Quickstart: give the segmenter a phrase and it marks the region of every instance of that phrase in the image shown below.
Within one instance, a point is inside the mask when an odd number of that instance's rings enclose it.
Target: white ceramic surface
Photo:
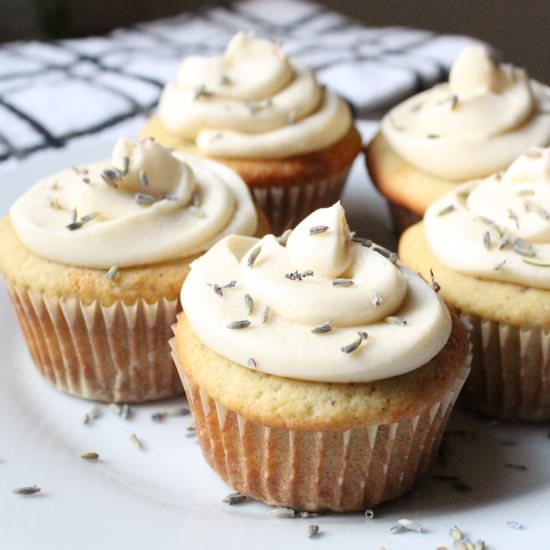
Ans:
[[[35,373],[4,291],[0,292],[0,550],[150,550],[173,550],[185,548],[261,549],[348,548],[381,550],[453,548],[448,529],[456,524],[473,539],[484,539],[490,547],[498,550],[524,548],[545,549],[550,547],[548,508],[550,500],[550,444],[546,428],[512,424],[496,424],[459,412],[452,418],[452,428],[468,432],[451,434],[447,439],[452,450],[447,468],[437,464],[432,473],[457,476],[471,487],[469,493],[456,490],[449,481],[429,479],[408,496],[375,509],[375,519],[367,521],[359,515],[330,515],[313,519],[272,519],[269,508],[256,502],[230,507],[221,501],[231,491],[203,461],[196,440],[186,429],[192,422],[191,417],[172,417],[159,424],[151,420],[151,413],[177,406],[179,402],[133,407],[134,416],[127,421],[120,418],[102,404],[100,418],[85,426],[82,421],[91,404],[56,392]],[[15,197],[40,176],[63,167],[108,155],[110,142],[43,154],[23,163],[0,167],[0,214],[4,214]],[[356,164],[343,200],[353,228],[359,233],[391,246],[387,208],[368,184],[362,158]],[[400,517],[420,522],[426,533],[391,534],[390,529]],[[38,484],[43,493],[28,497],[13,495],[13,487]],[[97,464],[80,459],[82,451],[97,451],[102,457]],[[307,539],[307,526],[313,523],[320,525],[320,537]],[[144,442],[144,450],[138,450],[129,439],[133,432]],[[507,525],[508,520],[521,523],[524,529],[515,529]],[[504,466],[508,463],[528,466],[526,471]],[[370,135],[375,125],[364,125],[365,135]]]

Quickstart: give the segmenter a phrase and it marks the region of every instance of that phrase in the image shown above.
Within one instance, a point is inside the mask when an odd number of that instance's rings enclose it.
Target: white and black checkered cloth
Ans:
[[[0,160],[24,158],[36,151],[62,147],[75,140],[98,136],[134,135],[157,103],[162,88],[166,82],[174,80],[180,60],[188,54],[212,55],[221,53],[233,34],[241,30],[253,31],[260,35],[277,38],[291,56],[317,70],[318,78],[351,103],[358,116],[373,118],[398,101],[444,78],[453,59],[461,48],[473,39],[457,36],[444,36],[411,29],[366,27],[313,3],[296,0],[248,0],[237,3],[217,5],[197,12],[117,30],[106,36],[48,42],[17,42],[0,46]]]

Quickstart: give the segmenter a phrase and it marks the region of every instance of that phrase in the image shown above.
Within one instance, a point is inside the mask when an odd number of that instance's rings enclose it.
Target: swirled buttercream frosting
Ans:
[[[10,211],[10,218],[17,234],[24,245],[38,255],[57,262],[79,267],[98,268],[137,266],[185,257],[204,251],[221,238],[232,233],[253,235],[257,224],[256,212],[246,186],[237,174],[220,164],[190,155],[175,153],[148,140],[138,142],[122,139],[116,143],[111,160],[65,170],[41,180],[15,202]]]
[[[483,47],[468,47],[462,51],[451,68],[449,81],[410,98],[390,111],[382,120],[382,132],[395,152],[409,163],[426,172],[445,179],[461,181],[487,176],[508,166],[513,160],[533,146],[547,146],[550,142],[550,88],[528,78],[525,70],[509,65],[495,63]]]
[[[191,265],[191,272],[183,286],[181,297],[184,311],[193,331],[204,344],[219,354],[242,366],[275,375],[298,379],[339,383],[375,381],[407,373],[425,364],[443,348],[450,334],[451,322],[448,311],[431,287],[422,279],[399,264],[395,255],[369,241],[352,239],[342,206],[338,203],[331,207],[315,211],[301,222],[291,233],[279,238],[269,235],[260,240],[241,236],[227,236]]]
[[[182,63],[175,82],[167,85],[162,94],[159,105],[159,118],[166,129],[195,145],[203,155],[228,158],[274,159],[302,154],[321,149],[335,143],[347,133],[352,123],[350,111],[345,103],[318,83],[312,70],[291,61],[279,45],[246,33],[239,33],[232,39],[223,55],[217,58],[194,56],[186,58]]]
[[[504,281],[537,288],[550,289],[550,149],[534,148],[513,162],[507,170],[482,180],[465,183],[430,206],[424,218],[425,233],[430,247],[437,258],[447,266],[459,272],[489,280]]]

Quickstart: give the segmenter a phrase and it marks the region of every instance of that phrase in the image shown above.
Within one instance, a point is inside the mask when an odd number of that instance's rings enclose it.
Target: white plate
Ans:
[[[175,417],[158,424],[151,420],[151,412],[168,409],[176,403],[133,407],[134,418],[124,421],[105,406],[100,406],[103,416],[87,426],[82,421],[91,404],[53,391],[35,372],[4,292],[0,299],[0,550],[80,550],[216,548],[288,549],[349,547],[379,550],[453,548],[448,529],[456,523],[473,539],[484,539],[493,549],[549,548],[550,530],[547,511],[550,500],[550,444],[544,428],[511,424],[496,425],[459,412],[453,416],[452,427],[476,435],[476,441],[460,441],[456,436],[448,438],[454,451],[446,468],[435,466],[434,473],[457,475],[473,489],[469,492],[456,491],[450,483],[429,479],[408,496],[377,507],[375,520],[366,521],[359,515],[329,515],[313,519],[274,519],[268,507],[254,502],[228,508],[221,500],[231,491],[204,462],[195,439],[185,429],[192,423],[191,417]],[[25,163],[0,169],[0,213],[5,213],[14,198],[40,176],[66,166],[108,156],[110,142],[36,156]],[[352,228],[385,244],[391,244],[387,209],[367,181],[362,159],[358,159],[343,200],[350,215]],[[391,534],[390,529],[400,517],[419,521],[427,532]],[[12,494],[13,487],[37,484],[43,489],[40,495],[25,497]],[[84,451],[97,451],[101,456],[99,463],[84,462],[79,455]],[[311,522],[320,525],[321,536],[308,541],[306,531]],[[146,446],[142,452],[134,447],[129,434],[136,433]],[[526,465],[527,472],[505,467],[505,463]],[[524,529],[509,528],[507,521],[520,522]],[[518,443],[512,446],[502,444],[503,439]],[[363,128],[367,134],[375,127],[369,124]]]

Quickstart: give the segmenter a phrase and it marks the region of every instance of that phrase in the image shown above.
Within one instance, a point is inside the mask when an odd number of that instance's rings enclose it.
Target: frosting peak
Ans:
[[[146,193],[157,198],[168,196],[185,204],[189,202],[196,186],[193,173],[187,164],[173,156],[170,150],[158,145],[149,139],[138,142],[121,137],[114,146],[112,157],[112,165],[118,171],[116,181],[117,188],[133,193]]]
[[[105,161],[60,172],[40,181],[16,201],[10,212],[11,220],[20,239],[33,252],[48,259],[70,265],[92,268],[126,267],[165,261],[192,255],[205,250],[219,239],[230,233],[254,234],[256,227],[256,213],[247,187],[237,174],[222,165],[190,155],[176,154],[148,140],[138,142],[125,139],[117,141],[113,151],[112,163]]]
[[[201,153],[210,156],[229,158],[282,158],[321,149],[334,143],[344,136],[351,126],[351,115],[347,104],[320,86],[311,70],[293,63],[279,45],[247,33],[239,33],[232,39],[223,55],[217,58],[193,56],[187,58],[181,63],[176,82],[165,87],[159,103],[159,116],[164,126],[175,134],[194,143]]]
[[[405,101],[390,111],[382,120],[382,131],[394,150],[408,162],[426,172],[445,179],[460,181],[487,176],[506,167],[519,155],[535,146],[547,146],[550,142],[550,89],[529,79],[525,71],[509,65],[496,65],[485,49],[477,47],[464,49],[456,60],[450,72],[449,82],[438,85]]]
[[[306,265],[318,275],[327,278],[342,276],[349,266],[352,260],[351,247],[351,237],[344,210],[339,202],[331,207],[317,210],[302,221],[292,232],[287,241],[287,253],[296,268]]]
[[[404,298],[407,285],[399,269],[391,262],[375,251],[366,250],[359,244],[352,245],[349,232],[341,206],[337,204],[331,208],[321,209],[308,216],[290,236],[285,247],[274,236],[266,237],[261,241],[261,252],[252,269],[248,269],[249,257],[244,256],[241,261],[241,279],[251,293],[270,305],[274,312],[293,321],[306,324],[320,324],[328,320],[335,326],[353,326],[382,320],[399,308]],[[322,243],[323,239],[328,239],[326,254]],[[337,225],[330,225],[336,214]],[[318,228],[328,228],[319,233]]]
[[[251,33],[238,32],[229,43],[224,54],[218,58],[206,58],[198,56],[190,56],[183,61],[179,69],[176,81],[177,85],[183,88],[189,87],[198,90],[203,89],[203,98],[211,94],[221,97],[243,100],[258,101],[274,94],[286,85],[293,78],[293,70],[285,53],[280,46],[268,40],[257,38]]]
[[[534,147],[525,154],[519,157],[514,161],[506,171],[504,175],[507,180],[521,182],[529,182],[544,181],[548,182],[550,179],[550,148],[542,148]]]
[[[423,280],[394,262],[394,258],[385,250],[367,241],[352,242],[342,206],[338,205],[316,211],[305,219],[285,241],[269,235],[260,240],[235,236],[227,237],[194,263],[182,290],[182,305],[193,330],[204,343],[222,355],[244,366],[277,375],[310,380],[341,382],[363,382],[399,375],[419,367],[438,353],[448,339],[451,324],[449,314],[439,298]],[[323,238],[328,252],[324,258]]]
[[[495,64],[484,47],[477,46],[464,48],[455,61],[450,71],[449,80],[449,84],[451,91],[458,95],[459,99],[464,99],[478,95],[482,95],[490,92],[499,93],[504,88],[506,76],[505,72]]]

